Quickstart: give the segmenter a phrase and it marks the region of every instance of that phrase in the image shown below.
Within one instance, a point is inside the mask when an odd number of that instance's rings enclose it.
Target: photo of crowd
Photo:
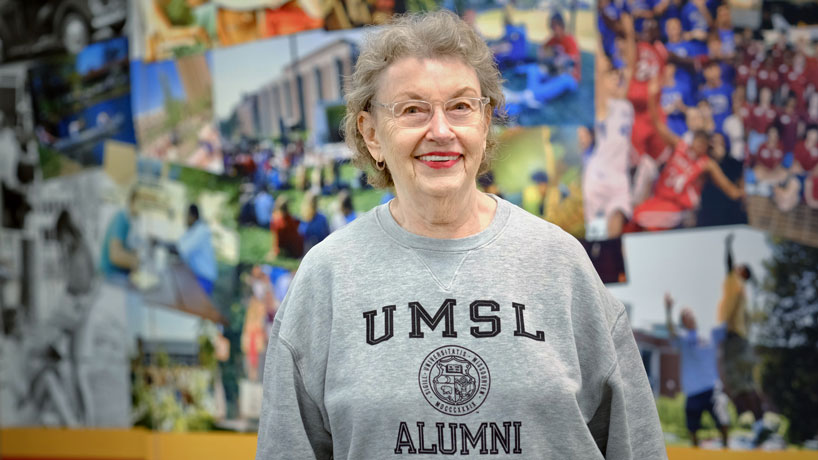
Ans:
[[[597,121],[594,152],[585,174],[598,179],[586,192],[586,219],[604,219],[611,237],[626,232],[745,223],[749,223],[814,245],[814,186],[818,133],[814,127],[818,110],[815,45],[806,28],[791,27],[783,17],[776,16],[777,29],[760,32],[732,21],[737,17],[726,2],[691,1],[634,2],[603,2],[599,5],[600,50],[597,71]]]
[[[782,41],[765,51],[764,39],[751,30],[734,24],[728,3],[693,0],[649,3],[602,2],[599,6],[600,49],[597,72],[597,119],[595,152],[585,173],[601,179],[586,194],[586,214],[606,221],[609,235],[615,236],[623,232],[663,230],[686,227],[747,223],[747,198],[765,186],[755,186],[759,181],[784,179],[772,163],[780,125],[787,125],[791,149],[808,134],[808,120],[797,114],[804,113],[810,92],[805,70],[806,57],[814,54],[814,46],[807,41],[788,47]],[[795,86],[774,83],[780,76],[797,82]],[[792,98],[790,111],[774,105]],[[766,131],[774,126],[771,140]]]
[[[591,7],[574,4],[571,9],[564,9],[554,2],[544,9],[540,4],[527,9],[518,4],[514,7],[507,5],[501,8],[499,4],[492,9],[482,10],[466,9],[462,15],[466,21],[471,22],[486,39],[495,56],[499,68],[505,80],[506,111],[512,123],[526,126],[572,124],[590,124],[593,118],[593,107],[580,102],[592,98],[593,84],[589,76],[593,74],[593,55],[595,44],[593,37]]]
[[[749,31],[744,34],[746,46],[742,47],[736,59],[736,81],[734,101],[736,116],[728,135],[738,143],[746,140],[745,179],[750,223],[803,243],[814,245],[818,244],[818,156],[818,61],[815,41],[795,28],[782,28],[759,39],[751,39]]]

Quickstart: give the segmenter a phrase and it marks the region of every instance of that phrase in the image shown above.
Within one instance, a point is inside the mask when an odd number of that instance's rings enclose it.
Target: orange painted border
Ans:
[[[36,428],[9,428],[0,430],[0,459],[5,460],[191,460],[214,459],[253,459],[256,451],[256,435],[250,434],[219,432],[193,433],[160,433],[142,429],[120,430],[79,430]],[[669,460],[818,460],[818,451],[789,450],[772,452],[703,450],[686,447],[668,447]]]

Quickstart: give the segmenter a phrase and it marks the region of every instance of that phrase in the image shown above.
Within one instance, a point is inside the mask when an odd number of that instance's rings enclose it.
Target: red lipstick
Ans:
[[[461,159],[461,154],[456,152],[431,152],[418,156],[415,158],[427,166],[434,169],[443,169],[450,168],[456,164]]]

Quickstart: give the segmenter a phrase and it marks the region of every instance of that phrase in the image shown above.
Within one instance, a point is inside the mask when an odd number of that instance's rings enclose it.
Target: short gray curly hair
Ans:
[[[397,15],[391,23],[366,35],[352,75],[346,79],[346,113],[342,124],[346,142],[353,152],[353,160],[356,166],[368,172],[368,182],[376,187],[383,188],[395,185],[388,167],[381,171],[375,167],[375,163],[357,126],[358,112],[368,111],[370,102],[378,89],[379,77],[393,63],[406,57],[425,58],[454,57],[475,69],[482,95],[489,98],[489,105],[492,112],[496,109],[502,114],[505,101],[502,88],[502,78],[490,50],[474,29],[450,11],[443,10],[434,12]],[[488,171],[495,152],[497,143],[492,131],[488,126],[486,150],[477,175]]]

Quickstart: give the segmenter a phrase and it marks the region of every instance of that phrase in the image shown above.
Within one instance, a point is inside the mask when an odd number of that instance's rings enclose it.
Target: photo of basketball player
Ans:
[[[664,166],[654,187],[652,196],[635,208],[631,227],[640,230],[666,230],[691,225],[695,218],[694,212],[700,205],[702,188],[708,178],[731,199],[738,200],[744,195],[743,189],[729,180],[714,159],[708,155],[711,146],[710,136],[705,130],[698,130],[693,133],[693,139],[690,144],[670,131],[665,123],[660,122],[658,116],[653,116],[654,127],[667,144],[673,146],[673,152]],[[657,113],[653,95],[658,94],[659,88],[658,79],[653,79],[650,85],[648,101],[650,113]]]
[[[630,218],[632,213],[630,176],[629,171],[629,156],[632,148],[630,140],[634,117],[633,105],[625,98],[626,83],[630,76],[630,68],[616,69],[610,59],[600,53],[598,57],[600,81],[597,86],[597,119],[594,129],[595,144],[585,163],[582,182],[583,188],[583,201],[586,225],[586,239],[591,240],[601,240],[618,237],[622,232],[625,222]]]

